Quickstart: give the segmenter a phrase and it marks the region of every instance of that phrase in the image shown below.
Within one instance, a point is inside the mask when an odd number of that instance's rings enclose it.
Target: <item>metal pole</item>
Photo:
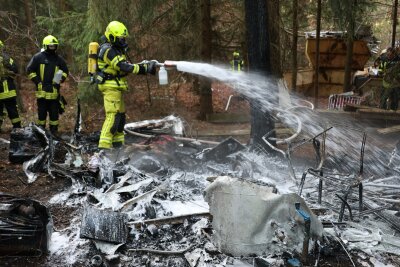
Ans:
[[[314,105],[317,109],[318,107],[318,101],[319,81],[319,60],[320,46],[319,48],[320,40],[321,18],[321,0],[318,0],[317,13],[317,19],[316,38],[316,45],[315,64],[315,75],[314,94]]]
[[[319,179],[318,190],[318,204],[321,204],[322,202],[322,196],[323,184],[323,180],[321,179]],[[321,171],[319,172],[320,176],[323,176],[323,172]]]

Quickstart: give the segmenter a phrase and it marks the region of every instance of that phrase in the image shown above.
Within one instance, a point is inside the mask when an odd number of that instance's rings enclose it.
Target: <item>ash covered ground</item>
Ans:
[[[249,255],[242,257],[234,257],[219,250],[213,239],[214,231],[208,205],[204,198],[204,191],[218,176],[228,176],[262,187],[272,187],[280,194],[298,192],[305,171],[317,164],[312,144],[307,144],[292,152],[292,162],[296,180],[290,177],[288,161],[279,156],[269,157],[256,149],[251,150],[246,146],[221,160],[210,152],[221,140],[213,144],[179,140],[165,134],[151,139],[131,135],[125,148],[98,154],[93,137],[83,135],[79,144],[84,144],[78,149],[73,149],[64,142],[57,142],[50,172],[46,170],[40,171],[34,181],[28,182],[28,178],[20,164],[11,164],[8,160],[9,144],[2,142],[0,155],[2,172],[1,191],[20,197],[37,200],[47,207],[53,219],[53,229],[48,253],[39,253],[29,257],[23,256],[1,257],[2,266],[95,266],[101,262],[105,266],[262,266],[268,262],[273,266],[286,266],[288,259],[300,259],[299,253],[290,248],[271,254],[267,251],[261,256]],[[323,238],[310,246],[309,265],[313,267],[316,262],[321,266],[399,266],[399,232],[395,224],[399,220],[398,187],[398,159],[395,152],[391,155],[396,143],[396,136],[386,139],[385,151],[388,161],[386,171],[379,176],[370,174],[365,178],[364,193],[364,211],[358,211],[357,188],[349,195],[349,185],[358,179],[361,167],[353,162],[345,164],[339,159],[329,157],[324,172],[325,177],[321,204],[318,200],[318,177],[311,172],[305,180],[301,194],[326,227]],[[83,237],[81,229],[85,214],[90,214],[88,206],[95,209],[93,214],[98,215],[98,211],[107,210],[124,215],[127,225],[127,238],[123,243],[107,242]],[[277,246],[285,247],[285,237],[277,233]],[[368,147],[380,144],[378,138],[364,144]],[[3,133],[1,137],[8,141],[10,133]],[[345,212],[340,212],[345,201]],[[346,201],[340,200],[348,193]],[[362,140],[357,140],[361,149]],[[354,172],[347,172],[352,166]],[[341,216],[341,224],[336,224]]]

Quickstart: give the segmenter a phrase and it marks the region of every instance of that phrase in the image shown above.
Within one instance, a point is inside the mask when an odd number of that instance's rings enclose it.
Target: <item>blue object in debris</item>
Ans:
[[[293,259],[289,259],[288,262],[287,260],[288,266],[295,267],[301,267],[302,265],[300,261],[296,258],[291,258]]]
[[[298,202],[294,204],[296,205],[295,206],[296,210],[299,214],[304,220],[306,222],[310,221],[310,215],[306,212],[304,210],[300,209],[300,203]]]
[[[296,210],[300,216],[304,219],[304,225],[305,229],[304,236],[302,252],[301,257],[303,263],[307,262],[309,246],[310,232],[311,223],[311,219],[310,214],[301,209],[300,208],[300,204],[298,201],[295,205]],[[299,265],[292,265],[295,266],[301,266]]]

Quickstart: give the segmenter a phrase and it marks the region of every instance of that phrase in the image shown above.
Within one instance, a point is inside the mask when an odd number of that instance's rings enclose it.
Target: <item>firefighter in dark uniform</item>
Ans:
[[[5,117],[4,112],[4,108],[6,109],[9,117],[14,128],[21,128],[21,120],[19,116],[16,97],[16,87],[14,82],[14,78],[18,71],[18,69],[13,59],[7,54],[3,50],[4,46],[2,41],[0,41],[0,128]]]
[[[123,94],[128,88],[126,76],[131,73],[136,74],[145,74],[149,73],[154,75],[156,71],[156,61],[148,61],[142,64],[133,64],[127,61],[126,50],[128,46],[126,40],[128,33],[127,28],[121,22],[113,21],[108,24],[104,34],[107,41],[100,46],[98,56],[98,71],[96,77],[96,82],[100,91],[103,95],[105,112],[105,120],[103,124],[98,147],[102,149],[108,149],[114,147],[121,147],[124,143],[124,139],[125,109]]]
[[[398,110],[398,103],[400,99],[400,62],[398,61],[395,65],[386,70],[383,77],[383,89],[381,97],[380,108],[388,110]]]
[[[36,93],[38,112],[38,119],[36,124],[45,129],[46,125],[47,113],[49,117],[50,130],[53,135],[57,135],[59,122],[59,113],[63,113],[63,104],[60,98],[60,84],[64,82],[67,77],[69,72],[65,60],[57,54],[57,49],[59,44],[58,39],[51,35],[47,35],[43,40],[43,50],[33,56],[28,65],[27,68],[28,77],[36,84]]]
[[[382,88],[381,97],[379,105],[380,108],[390,110],[397,110],[398,106],[398,102],[400,86],[399,74],[398,76],[400,58],[395,48],[389,47],[379,58],[378,76],[383,77],[382,82]]]

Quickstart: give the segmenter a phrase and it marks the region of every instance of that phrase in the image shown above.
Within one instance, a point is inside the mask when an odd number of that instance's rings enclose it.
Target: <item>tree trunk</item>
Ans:
[[[291,65],[292,73],[291,81],[292,87],[292,89],[295,93],[297,90],[297,66],[298,68],[297,59],[297,52],[298,32],[298,11],[297,13],[298,7],[298,0],[293,0],[293,4],[292,8],[293,12],[292,30],[293,34],[292,41],[292,67]]]
[[[71,45],[64,45],[63,51],[62,51],[67,62],[73,62],[73,49]],[[59,0],[58,3],[58,11],[60,12],[61,16],[64,16],[64,13],[71,10],[71,8],[67,3],[67,1],[63,0]]]
[[[395,47],[396,34],[397,20],[398,3],[398,0],[394,0],[393,13],[392,31],[392,39],[391,46],[394,47]]]
[[[280,36],[280,21],[281,23],[280,14],[280,9],[279,0],[268,0],[267,3],[267,19],[268,17],[267,26],[270,43],[269,50],[270,69],[273,77],[278,79],[282,77],[282,63],[280,55],[281,51]]]
[[[58,3],[59,9],[61,12],[64,12],[68,10],[67,5],[65,0],[59,0],[59,5]]]
[[[15,80],[17,88],[16,92],[17,92],[16,98],[18,107],[20,113],[25,113],[26,111],[26,109],[23,101],[22,100],[20,91],[22,87],[21,75],[17,75]],[[24,73],[20,71],[22,68],[19,67],[19,73]]]
[[[347,45],[345,69],[344,86],[344,92],[352,91],[351,90],[351,79],[352,69],[353,47],[354,40],[355,26],[355,21],[353,12],[356,8],[355,3],[356,0],[353,0],[352,5],[352,6],[348,12],[347,16],[348,20],[347,33],[347,40],[346,45]]]
[[[211,61],[212,40],[211,27],[211,0],[201,0],[200,6],[201,12],[201,57],[202,61],[210,63]],[[211,85],[211,80],[204,77],[199,77],[200,87],[200,112],[198,117],[202,120],[206,120],[208,114],[213,114],[212,96]]]
[[[26,21],[26,25],[28,29],[31,29],[32,27],[33,21],[32,17],[31,4],[30,6],[31,0],[24,0],[24,9]]]
[[[271,18],[271,4],[266,2],[274,2],[276,1],[254,0],[245,0],[245,14],[247,34],[247,40],[249,68],[250,71],[257,72],[265,76],[271,76],[273,72],[271,64],[277,61],[271,58],[271,49],[270,45],[271,41],[271,32],[275,33],[270,24]],[[262,110],[261,102],[256,99],[250,99],[251,115],[251,131],[250,136],[252,145],[256,147],[260,147],[268,152],[274,151],[263,141],[262,137],[267,133],[274,130],[275,125],[270,113]],[[265,90],[277,90],[274,88],[265,88]],[[280,62],[275,66],[280,70]],[[279,38],[273,40],[277,41]]]
[[[31,0],[24,0],[23,3],[24,10],[25,16],[25,22],[27,30],[27,33],[31,34],[31,31],[33,24],[32,9]],[[26,111],[24,104],[21,97],[20,91],[22,87],[21,75],[17,75],[16,80],[15,78],[16,85],[18,89],[16,98],[19,110],[21,113],[25,113]],[[18,73],[20,74],[25,72],[24,65],[23,67],[22,62],[18,62]],[[25,55],[29,55],[33,53],[33,50],[28,47],[25,47]]]

